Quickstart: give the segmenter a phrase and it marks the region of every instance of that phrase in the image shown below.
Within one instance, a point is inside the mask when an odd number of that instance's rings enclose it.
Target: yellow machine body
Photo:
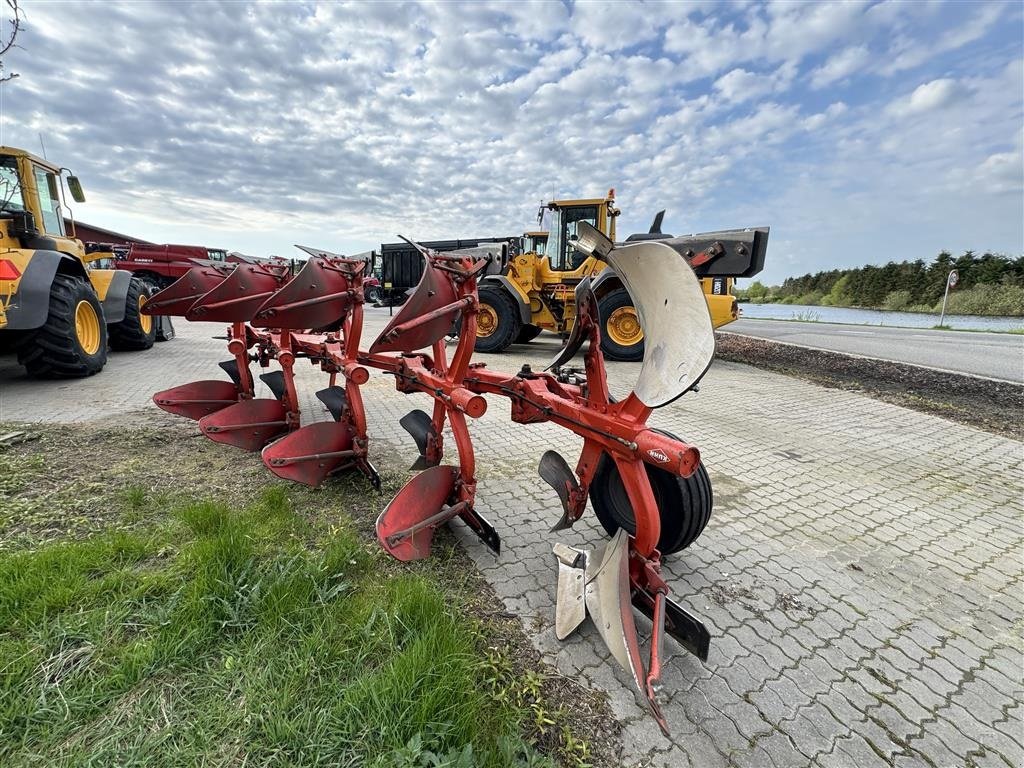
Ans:
[[[612,292],[624,290],[620,281],[611,274],[606,262],[594,255],[586,256],[572,248],[578,222],[584,221],[596,228],[614,242],[616,238],[616,220],[621,211],[615,205],[614,189],[603,198],[550,201],[541,211],[547,213],[551,225],[550,229],[524,232],[521,238],[521,252],[510,260],[500,280],[502,289],[513,297],[521,310],[516,333],[502,334],[502,323],[508,321],[508,309],[488,300],[497,296],[486,290],[481,297],[477,349],[481,351],[501,351],[503,341],[527,341],[543,330],[565,335],[570,332],[576,318],[575,287],[586,277],[595,278],[595,292],[599,301]],[[609,343],[604,353],[613,359],[640,359],[643,335],[638,316],[630,301],[616,300],[608,305],[623,304],[610,309],[607,317],[602,315],[603,335]],[[738,318],[736,299],[731,294],[733,279],[706,278],[701,281],[714,327],[720,327]],[[494,278],[490,278],[493,290],[499,290]]]

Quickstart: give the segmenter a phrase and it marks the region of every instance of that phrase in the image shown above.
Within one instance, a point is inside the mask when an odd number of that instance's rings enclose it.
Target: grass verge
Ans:
[[[205,480],[185,460],[126,477],[121,462],[146,462],[145,444],[163,445],[157,430],[129,430],[119,439],[104,432],[105,462],[82,463],[82,446],[97,436],[87,427],[41,429],[40,439],[0,454],[0,484],[16,512],[4,509],[0,558],[0,765],[166,765],[499,766],[612,765],[589,741],[608,714],[594,696],[559,689],[565,683],[540,664],[514,619],[496,610],[481,579],[449,536],[439,535],[433,560],[414,568],[390,561],[369,536],[378,501],[353,479],[316,493],[264,477],[256,488],[245,474],[258,460],[216,445],[230,458],[223,473],[207,461]],[[231,502],[224,473],[235,479],[238,502]]]

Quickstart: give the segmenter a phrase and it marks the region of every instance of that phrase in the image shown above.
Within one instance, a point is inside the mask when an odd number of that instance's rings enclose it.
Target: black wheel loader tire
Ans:
[[[539,335],[542,329],[540,327],[530,324],[524,324],[521,329],[514,342],[518,344],[530,342]]]
[[[20,345],[21,341],[25,334],[23,331],[9,330],[2,330],[0,333],[0,355],[14,354]]]
[[[140,279],[153,288],[152,294],[171,284],[176,281],[172,278],[164,277],[155,273],[146,271],[134,272],[134,276]]]
[[[31,378],[81,378],[93,375],[104,368],[107,357],[107,329],[101,304],[91,285],[85,278],[60,274],[56,274],[51,285],[48,316],[44,325],[26,334],[19,346],[18,360]]]
[[[503,351],[518,337],[522,324],[515,301],[503,287],[489,286],[484,285],[478,292],[480,307],[477,318],[477,336],[474,347],[477,352],[493,353]],[[485,335],[481,335],[482,329],[491,331]]]
[[[365,289],[364,296],[365,302],[371,304],[378,304],[381,300],[382,296],[380,287],[376,286]]]
[[[123,321],[109,325],[110,347],[119,351],[138,351],[150,349],[156,340],[157,331],[155,318],[141,314],[141,309],[152,293],[143,278],[131,277],[126,298],[125,315]]]
[[[618,361],[639,361],[643,359],[644,347],[642,330],[634,343],[630,343],[628,335],[624,337],[620,329],[623,315],[628,319],[628,310],[633,308],[632,299],[623,287],[610,292],[598,300],[598,312],[601,323],[601,349],[607,359]],[[633,326],[628,321],[624,327],[627,331]],[[634,309],[632,317],[636,317]],[[639,322],[636,318],[637,327]]]
[[[710,480],[704,466],[702,462],[689,478],[678,477],[665,470],[645,464],[659,512],[661,527],[658,549],[664,554],[671,554],[687,548],[699,537],[710,519],[713,506],[713,494]],[[614,460],[607,454],[602,454],[589,490],[589,496],[599,521],[609,535],[614,535],[621,526],[631,534],[635,534],[635,518]]]

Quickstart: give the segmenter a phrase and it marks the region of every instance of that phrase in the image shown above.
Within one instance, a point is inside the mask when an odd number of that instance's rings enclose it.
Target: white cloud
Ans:
[[[907,97],[901,97],[890,105],[889,110],[892,114],[910,116],[933,111],[947,106],[959,100],[965,93],[964,87],[956,80],[949,78],[941,78],[920,85]]]
[[[840,101],[829,105],[825,111],[811,115],[802,121],[802,126],[805,130],[812,131],[818,130],[823,126],[841,116],[847,112],[848,108],[845,103]]]
[[[820,89],[842,80],[862,69],[869,61],[871,57],[866,46],[853,46],[845,49],[831,57],[821,66],[810,72],[810,83],[812,88]]]
[[[980,39],[991,30],[1003,15],[1010,4],[995,2],[983,4],[968,4],[964,7],[979,9],[976,15],[969,17],[965,23],[954,25],[934,40],[923,41],[902,35],[895,37],[889,49],[880,59],[879,72],[889,75],[916,68],[942,54],[956,50]],[[907,6],[927,5],[910,3]]]
[[[23,76],[0,89],[0,143],[35,147],[44,130],[49,154],[76,169],[89,190],[91,203],[75,213],[82,219],[156,240],[210,242],[252,253],[287,252],[297,239],[340,251],[366,249],[401,232],[420,238],[516,232],[532,219],[539,197],[599,195],[614,185],[623,208],[622,234],[646,228],[654,211],[668,208],[667,230],[684,231],[769,223],[778,242],[804,243],[805,272],[819,259],[862,258],[858,243],[878,241],[894,211],[943,232],[978,230],[965,195],[994,217],[1014,194],[1021,116],[1020,48],[984,8],[937,10],[917,4],[801,4],[524,3],[174,4],[33,5],[21,46],[6,62]],[[877,51],[911,52],[970,39],[985,48],[986,58],[921,58],[914,71],[881,72]],[[1012,225],[996,221],[985,228],[979,248],[1000,247]],[[122,42],[115,47],[85,44],[111,34]],[[944,212],[932,227],[920,221],[927,211]],[[842,102],[823,90],[842,81]],[[767,280],[779,275],[770,250]]]
[[[737,67],[716,80],[713,86],[728,102],[743,102],[772,92],[774,88],[774,80],[769,76],[757,74]]]

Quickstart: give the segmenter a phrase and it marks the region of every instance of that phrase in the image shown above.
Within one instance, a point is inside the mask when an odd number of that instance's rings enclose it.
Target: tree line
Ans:
[[[869,265],[857,268],[829,270],[786,279],[781,286],[766,286],[758,281],[736,292],[739,299],[757,303],[777,303],[852,307],[906,311],[933,312],[940,308],[948,274],[953,268],[959,272],[958,286],[950,292],[948,311],[954,314],[978,314],[1024,316],[1024,256],[1014,257],[989,253],[979,255],[970,250],[955,258],[944,250],[929,264],[923,260],[891,262],[881,266]]]

